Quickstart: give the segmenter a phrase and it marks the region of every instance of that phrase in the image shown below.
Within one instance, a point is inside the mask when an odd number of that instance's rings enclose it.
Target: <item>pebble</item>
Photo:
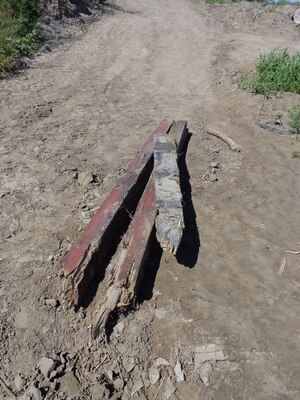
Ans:
[[[24,381],[22,377],[19,375],[17,375],[14,379],[14,385],[17,391],[18,392],[19,392],[23,389],[24,385]]]
[[[154,365],[157,366],[168,366],[170,365],[168,361],[163,358],[159,358],[161,357],[157,358],[154,362]]]
[[[204,363],[200,366],[199,370],[199,374],[200,378],[205,386],[209,386],[210,378],[210,376],[213,370],[212,367],[210,363]]]
[[[135,381],[133,385],[131,393],[131,397],[132,397],[140,390],[144,387],[144,385],[141,379],[139,379]]]
[[[40,370],[42,374],[47,378],[50,373],[55,367],[55,362],[51,359],[46,357],[42,357],[40,360],[39,365]]]
[[[50,306],[54,308],[58,307],[60,304],[58,300],[56,299],[45,299],[45,304]]]
[[[34,399],[35,400],[42,400],[42,396],[41,391],[37,388],[32,387],[30,391]]]
[[[300,8],[297,8],[294,13],[293,15],[293,19],[294,21],[297,25],[300,24]]]
[[[134,368],[136,364],[134,357],[131,357],[124,359],[123,363],[124,369],[125,369],[127,373],[131,372]]]
[[[120,321],[114,328],[114,330],[113,328],[115,334],[120,335],[122,334],[125,328],[125,324],[124,321]]]
[[[181,365],[180,361],[177,361],[177,362],[174,368],[174,372],[176,377],[177,382],[181,382],[185,380]]]
[[[93,183],[94,179],[94,177],[92,173],[90,172],[83,172],[78,174],[78,181],[81,186],[87,186],[92,183]]]
[[[169,399],[174,392],[176,391],[176,387],[175,386],[172,382],[170,378],[168,378],[166,382],[165,387],[164,397],[165,399]]]
[[[158,369],[156,367],[152,366],[151,368],[150,366],[149,373],[149,379],[152,385],[156,384],[160,377],[160,373]]]
[[[50,385],[49,381],[47,381],[43,380],[45,381],[40,382],[38,386],[40,390],[41,389],[49,388]]]
[[[223,347],[222,345],[216,344],[205,344],[207,345],[198,346],[196,347],[195,352],[194,360],[196,368],[200,367],[201,363],[208,361],[222,361],[227,359],[228,357],[224,354]]]

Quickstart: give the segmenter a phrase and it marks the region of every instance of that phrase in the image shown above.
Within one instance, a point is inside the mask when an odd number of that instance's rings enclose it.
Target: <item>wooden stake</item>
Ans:
[[[209,128],[207,128],[207,133],[214,136],[219,138],[225,142],[231,149],[233,151],[239,152],[241,151],[241,147],[237,144],[230,138],[226,135],[216,130]]]

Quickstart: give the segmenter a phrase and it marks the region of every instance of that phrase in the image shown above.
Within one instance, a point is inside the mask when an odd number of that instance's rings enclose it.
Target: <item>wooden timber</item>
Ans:
[[[150,136],[135,158],[130,164],[125,173],[119,180],[114,188],[94,215],[87,227],[79,239],[71,248],[64,257],[62,261],[62,268],[64,280],[64,291],[65,297],[69,305],[78,305],[84,296],[86,291],[97,271],[102,268],[103,261],[118,237],[122,234],[122,230],[128,221],[128,212],[134,212],[140,198],[151,173],[153,162],[153,139],[155,135],[167,133],[173,124],[167,121],[162,121],[158,127]]]
[[[154,167],[155,201],[155,205],[158,210],[158,214],[155,221],[156,231],[156,237],[162,249],[175,255],[180,244],[184,227],[184,222],[182,204],[182,196],[180,186],[180,181],[179,170],[177,160],[177,147],[176,140],[172,137],[168,135],[157,135],[154,139]]]
[[[155,205],[155,191],[153,177],[151,176],[148,182],[129,227],[121,242],[115,257],[108,269],[113,272],[107,281],[107,291],[105,299],[100,306],[96,316],[93,328],[93,335],[95,338],[105,326],[109,316],[115,309],[126,309],[133,303],[142,280],[145,269],[147,266],[152,240],[155,230],[155,220],[157,213],[157,209]],[[177,143],[177,151],[180,154],[188,140],[189,134],[186,121],[178,121],[172,125],[169,134]]]

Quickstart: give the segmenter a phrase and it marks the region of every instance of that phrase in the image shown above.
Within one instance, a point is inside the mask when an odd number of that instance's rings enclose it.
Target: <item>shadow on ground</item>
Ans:
[[[180,173],[180,181],[181,191],[183,194],[183,202],[184,222],[185,226],[181,243],[176,256],[177,262],[182,265],[188,268],[193,268],[197,262],[200,250],[201,243],[196,220],[196,214],[192,200],[192,189],[189,181],[190,177],[186,163],[186,155],[188,144],[192,135],[191,132],[189,138],[178,161]],[[141,303],[146,300],[150,300],[153,296],[153,292],[156,276],[160,265],[162,254],[162,249],[154,236],[149,262],[144,272],[144,276],[137,297],[137,303]]]

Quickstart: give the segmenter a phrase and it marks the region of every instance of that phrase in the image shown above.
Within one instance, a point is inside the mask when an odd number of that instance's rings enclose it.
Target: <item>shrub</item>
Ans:
[[[38,4],[37,0],[1,0],[0,5],[0,75],[9,70],[12,69],[17,59],[21,56],[30,53],[36,46],[36,41],[38,34],[37,23],[39,15]]]
[[[260,55],[256,65],[256,72],[252,78],[242,78],[241,83],[243,87],[248,87],[255,93],[267,95],[273,92],[289,92],[300,93],[300,53],[298,52],[291,56],[289,54],[287,49],[275,49],[269,53]]]

